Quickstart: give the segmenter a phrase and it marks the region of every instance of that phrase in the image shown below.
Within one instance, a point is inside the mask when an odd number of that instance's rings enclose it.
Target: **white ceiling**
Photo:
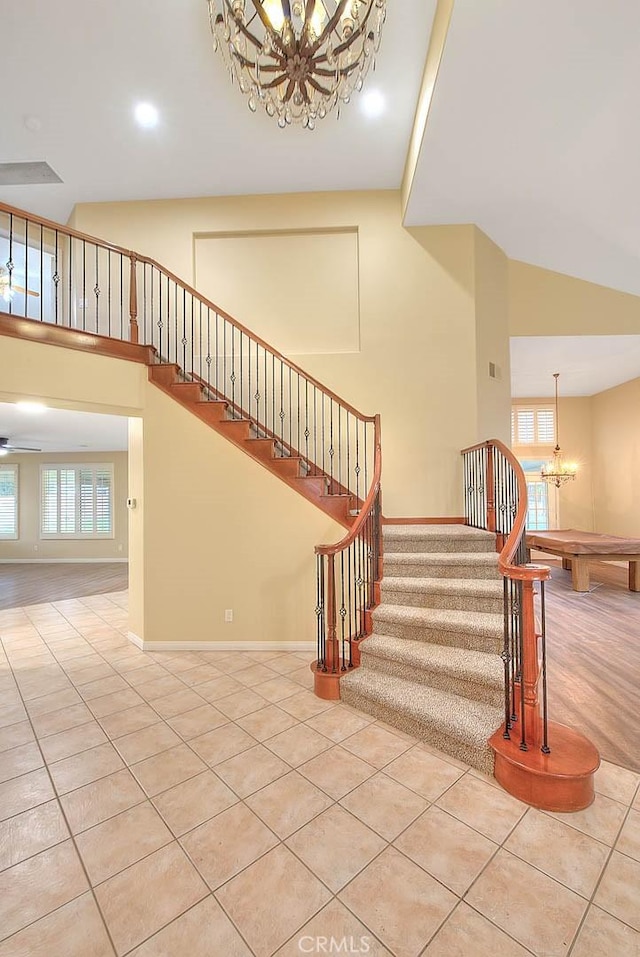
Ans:
[[[37,415],[22,411],[14,404],[0,403],[0,437],[8,438],[12,445],[38,448],[45,452],[112,451],[126,450],[128,445],[127,437],[128,419],[123,416],[106,415],[49,408]],[[3,457],[2,461],[9,460]]]
[[[509,0],[456,0],[453,15],[407,215],[407,224],[475,223],[513,258],[640,295],[640,123],[640,3],[629,0],[538,0],[526,3]]]
[[[545,337],[516,337],[511,339],[511,371],[512,397],[549,397],[554,395],[553,373],[559,372],[559,396],[587,396],[595,394],[640,376],[640,336],[621,336]]]
[[[360,95],[344,108],[339,122],[331,115],[311,132],[296,127],[282,130],[263,113],[251,114],[241,93],[230,84],[221,56],[213,52],[206,0],[66,0],[61,4],[23,0],[3,5],[0,86],[5,92],[0,129],[0,162],[46,160],[64,181],[62,185],[0,188],[0,200],[64,222],[76,202],[323,190],[397,188],[401,181],[436,0],[391,0],[375,73],[369,75],[366,90],[380,88],[388,105],[385,115],[375,120],[364,116]],[[151,101],[160,110],[161,122],[157,130],[141,130],[131,116],[136,101]],[[31,132],[25,125],[25,117],[37,117],[42,128]]]

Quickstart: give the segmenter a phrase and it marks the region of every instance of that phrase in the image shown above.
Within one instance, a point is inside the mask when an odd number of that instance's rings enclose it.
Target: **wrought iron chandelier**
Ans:
[[[542,480],[559,488],[570,481],[575,480],[577,471],[577,467],[575,464],[565,463],[559,444],[558,394],[558,383],[559,373],[554,373],[553,376],[555,380],[555,438],[556,442],[552,459],[543,465],[541,469],[541,476]]]
[[[214,47],[220,49],[231,75],[248,99],[248,107],[253,113],[261,104],[269,116],[276,118],[281,129],[296,122],[309,129],[341,103],[348,103],[353,93],[361,90],[367,73],[374,63],[386,14],[386,0],[207,0]]]

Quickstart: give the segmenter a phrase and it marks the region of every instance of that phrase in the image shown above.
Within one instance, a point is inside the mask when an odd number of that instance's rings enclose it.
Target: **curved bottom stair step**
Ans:
[[[386,576],[381,582],[380,586],[382,603],[399,605],[503,614],[503,582],[496,579],[471,579],[400,577]]]
[[[341,678],[341,698],[349,705],[417,737],[426,743],[488,774],[493,774],[494,757],[487,740],[500,725],[503,717],[501,710],[484,703],[469,700],[453,694],[388,675],[384,675],[360,668]]]
[[[477,651],[413,641],[380,634],[374,634],[360,644],[361,668],[368,671],[385,674],[501,708],[504,698],[504,667],[500,656]]]

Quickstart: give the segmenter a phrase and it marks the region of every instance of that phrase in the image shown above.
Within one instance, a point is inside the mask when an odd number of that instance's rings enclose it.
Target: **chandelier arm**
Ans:
[[[280,85],[288,79],[287,73],[283,73],[278,77],[276,77],[272,80],[267,83],[262,84],[261,88],[264,90],[274,89],[276,87]]]
[[[244,67],[251,69],[256,69],[256,63],[234,49],[233,55],[240,63]],[[283,66],[282,61],[274,64],[260,65],[260,73],[274,73],[282,70]]]
[[[338,56],[347,50],[365,33],[368,20],[373,8],[373,3],[369,8],[362,22],[346,41],[344,41],[333,50],[333,55]],[[326,60],[326,54],[322,54],[318,59],[320,61]]]
[[[322,94],[327,96],[331,96],[331,91],[326,89],[319,83],[315,79],[312,75],[307,75],[306,82],[311,86],[318,92]]]
[[[345,10],[349,0],[338,0],[336,10],[321,33],[314,43],[304,47],[304,53],[309,56],[313,56],[326,40],[334,31],[341,17]],[[371,4],[374,1],[370,0]]]
[[[283,98],[283,102],[288,103],[292,96],[296,86],[296,81],[293,79],[289,79],[289,82]]]
[[[259,0],[252,0],[253,5],[259,18],[268,34],[283,55],[286,55],[286,50],[282,42],[282,39],[279,33],[273,29],[272,25]],[[229,0],[226,0],[228,5]]]
[[[234,17],[230,4],[230,0],[224,0],[228,12],[236,26],[245,37],[259,50],[263,46],[260,42],[242,22]]]

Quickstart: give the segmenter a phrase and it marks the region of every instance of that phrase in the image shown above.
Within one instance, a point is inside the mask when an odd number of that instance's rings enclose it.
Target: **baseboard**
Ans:
[[[128,558],[51,558],[39,558],[35,559],[27,558],[10,558],[6,559],[2,558],[0,564],[24,564],[28,563],[51,564],[115,564],[128,563]]]
[[[306,652],[313,653],[317,650],[315,641],[298,642],[256,641],[152,641],[144,640],[130,630],[127,634],[129,639],[132,643],[146,652],[201,651],[265,651]]]

